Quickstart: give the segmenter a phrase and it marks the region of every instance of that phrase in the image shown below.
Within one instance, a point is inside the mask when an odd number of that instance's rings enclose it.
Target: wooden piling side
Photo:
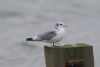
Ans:
[[[57,46],[44,46],[45,58],[46,63],[46,67],[90,67],[94,67],[94,63],[93,50],[93,46],[87,44],[81,43],[77,43],[75,46],[71,45]],[[69,66],[69,63],[71,65],[72,63],[73,66]],[[80,63],[80,66],[79,65]]]

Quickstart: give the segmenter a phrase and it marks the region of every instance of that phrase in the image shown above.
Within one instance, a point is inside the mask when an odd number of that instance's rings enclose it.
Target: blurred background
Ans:
[[[65,44],[70,43],[70,44],[77,43],[85,43],[90,44],[94,46],[94,53],[95,63],[95,67],[99,67],[100,65],[100,42],[100,19],[100,0],[0,0],[0,67],[45,67],[44,52],[44,48],[43,50],[44,45],[50,45],[50,44],[42,42],[27,42],[26,43],[25,38],[29,37],[33,37],[32,36],[54,28],[54,24],[59,21],[63,21],[64,23],[68,25],[68,27],[66,27],[66,36],[64,40],[59,43],[61,43]]]

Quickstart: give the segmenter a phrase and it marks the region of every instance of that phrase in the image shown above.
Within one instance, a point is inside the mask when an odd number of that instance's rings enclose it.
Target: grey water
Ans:
[[[46,45],[50,45],[50,44],[42,42],[26,42],[24,38],[31,37],[34,35],[50,30],[54,28],[54,24],[59,21],[65,21],[63,22],[69,26],[67,27],[66,28],[66,34],[65,39],[60,42],[61,44],[72,43],[70,44],[77,43],[86,43],[94,46],[94,51],[95,67],[99,67],[100,65],[100,42],[100,1],[98,0],[0,0],[0,67],[45,67],[44,52],[43,48],[45,44]]]

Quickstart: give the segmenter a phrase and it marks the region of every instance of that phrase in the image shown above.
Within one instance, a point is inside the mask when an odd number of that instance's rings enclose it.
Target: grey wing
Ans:
[[[51,32],[47,32],[43,34],[38,35],[38,37],[42,40],[49,40],[57,35],[56,31],[49,31]]]

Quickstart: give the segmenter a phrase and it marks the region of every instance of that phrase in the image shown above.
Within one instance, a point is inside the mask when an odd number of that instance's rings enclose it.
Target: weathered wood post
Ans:
[[[93,46],[82,43],[78,43],[75,45],[71,45],[57,46],[44,46],[45,55],[46,67],[94,67],[94,61],[93,50]]]

